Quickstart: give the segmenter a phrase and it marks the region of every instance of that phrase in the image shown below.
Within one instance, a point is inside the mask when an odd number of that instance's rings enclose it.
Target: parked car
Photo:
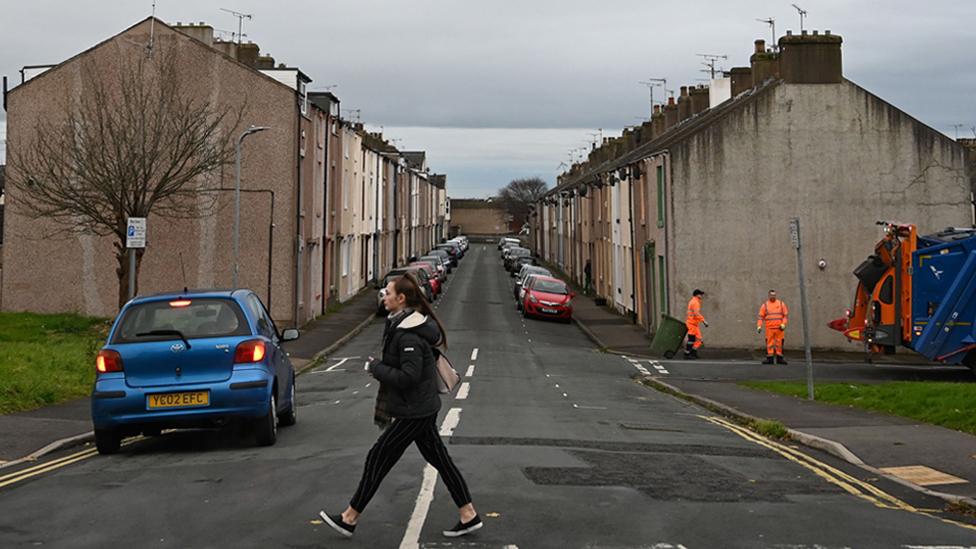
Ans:
[[[296,422],[295,373],[287,354],[280,348],[283,342],[299,339],[299,330],[289,329],[280,332],[259,297],[248,289],[230,291],[204,290],[139,297],[126,304],[115,319],[106,342],[97,355],[95,380],[91,397],[91,410],[96,446],[99,453],[110,454],[119,451],[122,438],[139,434],[158,435],[163,429],[220,426],[233,421],[250,423],[259,446],[275,444],[279,425],[292,425]]]
[[[517,292],[516,299],[516,309],[520,311],[522,310],[522,303],[525,297],[527,288],[531,283],[533,279],[542,276],[551,276],[543,273],[531,273],[526,276],[521,285],[517,286],[515,290]]]
[[[392,269],[381,281],[378,281],[377,304],[377,316],[385,316],[387,313],[383,300],[385,293],[385,289],[389,282],[395,278],[403,276],[408,273],[414,273],[423,288],[428,301],[433,301],[434,297],[433,290],[431,283],[426,271],[418,266],[409,266]]]
[[[457,242],[461,247],[463,252],[467,252],[469,245],[467,238],[462,236],[460,236],[447,240],[447,242]]]
[[[522,302],[522,309],[524,317],[552,318],[570,322],[572,318],[572,298],[576,296],[569,288],[566,283],[553,277],[534,276],[525,289],[525,295]]]
[[[460,260],[463,255],[459,245],[455,243],[443,243],[433,248],[436,250],[441,250],[446,252],[450,255],[455,266],[459,265]]]
[[[511,276],[515,277],[521,268],[526,265],[536,265],[537,263],[535,259],[531,255],[527,256],[515,257],[513,260],[513,265],[511,271]]]
[[[426,273],[431,289],[431,296],[433,300],[436,300],[439,296],[441,292],[441,282],[437,274],[436,268],[433,264],[423,261],[416,261],[408,265],[408,267],[418,267]]]
[[[500,249],[500,257],[504,258],[509,250],[518,248],[522,248],[521,243],[517,242],[505,242]]]
[[[435,248],[428,253],[428,255],[441,257],[446,267],[448,274],[452,272],[457,263],[453,258],[449,252],[445,250]]]
[[[499,239],[497,246],[500,251],[506,243],[514,245],[520,245],[521,243],[518,238],[508,237],[503,237]]]
[[[519,301],[520,296],[519,295],[526,280],[527,276],[534,274],[539,275],[552,276],[550,271],[544,267],[533,265],[525,265],[517,272],[513,290],[515,301]]]
[[[521,257],[531,257],[531,251],[525,248],[516,248],[509,250],[505,257],[504,262],[505,269],[512,272],[515,259]]]
[[[427,255],[419,257],[419,260],[428,262],[435,266],[439,278],[442,282],[446,282],[448,271],[446,260],[438,255]]]

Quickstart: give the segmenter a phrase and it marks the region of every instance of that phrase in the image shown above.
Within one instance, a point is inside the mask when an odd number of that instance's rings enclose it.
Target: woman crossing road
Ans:
[[[440,437],[436,422],[440,406],[434,348],[447,343],[445,331],[426,300],[423,290],[410,273],[388,283],[383,303],[389,312],[384,331],[381,360],[370,359],[366,369],[380,382],[374,419],[384,430],[367,455],[360,483],[347,508],[340,514],[318,513],[328,525],[345,537],[351,537],[362,513],[385,477],[412,443],[416,444],[424,459],[438,471],[459,510],[459,521],[453,528],[443,531],[445,537],[459,537],[480,529],[483,525],[473,505],[471,496],[463,477],[451,459]]]

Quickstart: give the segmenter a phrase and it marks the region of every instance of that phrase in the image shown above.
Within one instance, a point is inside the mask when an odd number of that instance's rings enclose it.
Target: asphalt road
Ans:
[[[940,502],[862,474],[825,455],[759,441],[712,418],[706,411],[635,383],[636,366],[621,357],[597,352],[574,325],[522,320],[515,311],[508,277],[501,269],[494,246],[474,245],[453,277],[437,311],[449,330],[450,355],[467,383],[456,398],[445,398],[441,419],[449,436],[449,449],[467,480],[486,527],[469,538],[451,542],[439,533],[456,522],[456,510],[440,481],[428,501],[421,490],[425,465],[416,449],[408,450],[363,516],[353,540],[343,540],[318,521],[318,510],[342,510],[357,485],[365,455],[378,433],[371,421],[376,385],[362,370],[362,358],[378,352],[381,324],[376,322],[313,372],[299,378],[299,425],[281,430],[277,446],[257,449],[231,430],[180,432],[130,443],[119,455],[106,457],[72,451],[48,457],[33,474],[12,482],[7,470],[0,477],[0,547],[302,547],[423,548],[838,547],[963,546],[976,544],[976,530],[958,522],[966,519],[939,512]]]

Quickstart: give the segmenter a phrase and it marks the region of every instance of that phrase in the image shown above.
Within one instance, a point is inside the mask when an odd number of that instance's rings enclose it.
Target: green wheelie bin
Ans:
[[[673,358],[677,353],[681,347],[687,332],[687,328],[684,322],[678,319],[662,313],[661,321],[657,330],[652,340],[650,348],[652,354],[669,359]]]

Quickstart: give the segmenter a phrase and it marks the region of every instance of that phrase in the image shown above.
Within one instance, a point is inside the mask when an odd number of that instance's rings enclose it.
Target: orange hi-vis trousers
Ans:
[[[767,325],[765,335],[767,351],[767,356],[783,356],[783,350],[785,331],[779,328],[778,326],[774,328]]]

